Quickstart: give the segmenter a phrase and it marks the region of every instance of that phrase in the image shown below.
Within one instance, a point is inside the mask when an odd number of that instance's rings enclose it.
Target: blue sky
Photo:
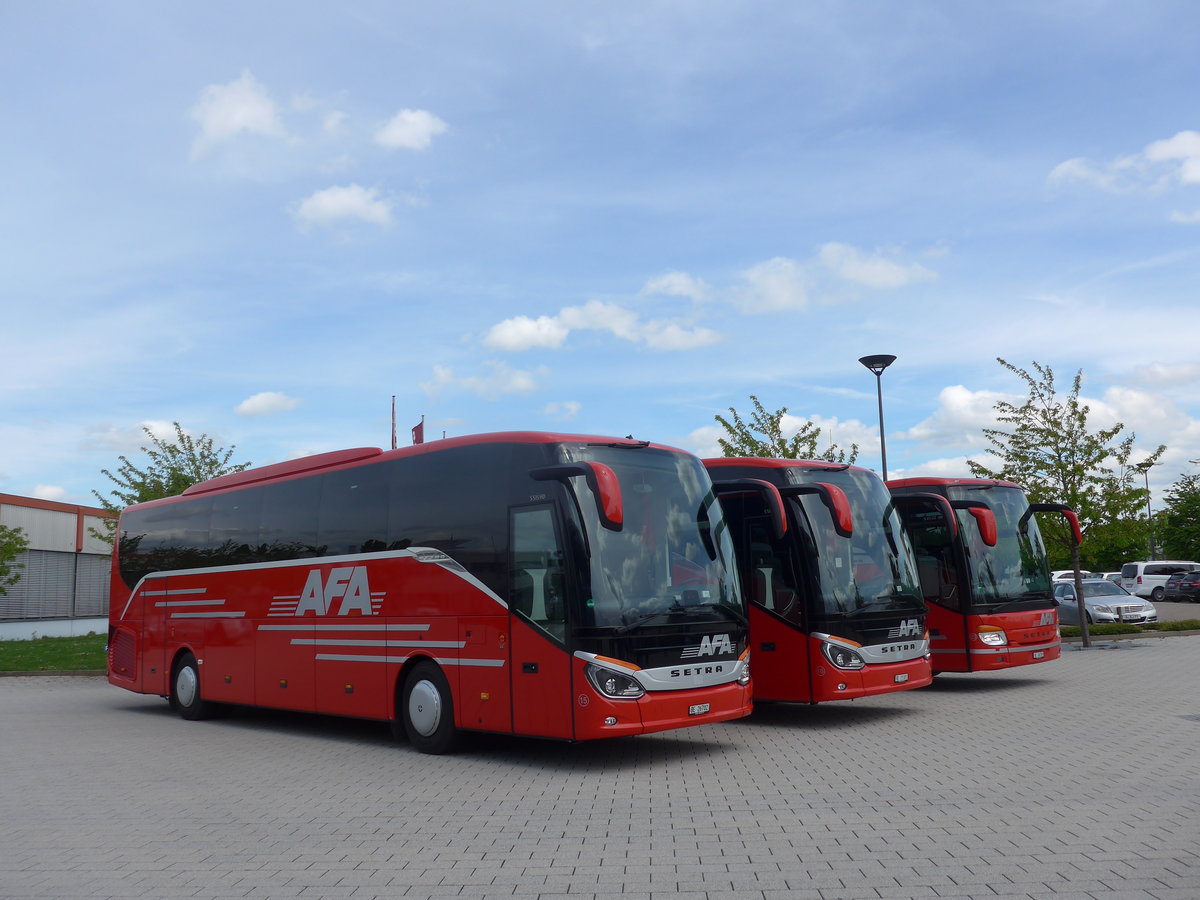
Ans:
[[[1200,8],[1189,2],[570,2],[5,4],[0,9],[0,173],[0,492],[86,503],[112,486],[100,473],[175,419],[257,465],[348,446],[388,446],[393,394],[401,443],[423,414],[428,437],[522,428],[633,436],[715,454],[718,413],[750,410],[749,396],[819,424],[838,445],[860,444],[860,463],[879,468],[875,378],[856,360],[875,352],[899,357],[883,377],[889,475],[965,474],[998,399],[1023,397],[1022,383],[995,361],[1052,366],[1064,390],[1080,368],[1095,428],[1122,421],[1143,455],[1161,442],[1169,448],[1149,482],[1156,498],[1200,457],[1200,112]]]

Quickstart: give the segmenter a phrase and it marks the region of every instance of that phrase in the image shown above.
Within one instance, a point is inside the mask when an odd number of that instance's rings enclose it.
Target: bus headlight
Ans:
[[[831,664],[838,668],[854,670],[864,668],[866,664],[864,658],[854,650],[843,645],[824,642],[822,646],[822,651]]]
[[[586,676],[594,688],[604,696],[616,699],[635,699],[644,695],[645,690],[639,682],[627,675],[615,670],[593,664],[588,664],[585,669]]]
[[[744,686],[748,685],[751,679],[749,658],[747,655],[742,671],[737,680],[737,682],[740,686]]]
[[[977,634],[978,638],[983,644],[991,646],[1003,646],[1008,643],[1006,634],[1003,629],[996,626],[981,626]]]

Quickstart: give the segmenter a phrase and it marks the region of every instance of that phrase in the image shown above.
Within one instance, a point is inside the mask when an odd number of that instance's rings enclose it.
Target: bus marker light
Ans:
[[[847,689],[847,684],[843,683],[839,683],[836,689],[839,691],[843,691]]]
[[[347,683],[344,688],[346,694],[354,694],[354,685]]]
[[[609,716],[604,719],[604,724],[608,726],[612,726],[617,724],[618,720],[615,716]]]
[[[480,701],[490,701],[490,693],[486,692],[481,692],[480,697]]]

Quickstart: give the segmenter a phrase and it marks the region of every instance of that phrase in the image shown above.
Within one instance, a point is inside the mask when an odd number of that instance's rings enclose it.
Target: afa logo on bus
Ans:
[[[337,615],[346,616],[353,612],[368,616],[372,615],[372,597],[368,581],[367,568],[362,566],[332,568],[324,580],[320,569],[310,569],[294,615],[301,616],[311,612],[321,616],[328,615],[335,601],[341,600]]]

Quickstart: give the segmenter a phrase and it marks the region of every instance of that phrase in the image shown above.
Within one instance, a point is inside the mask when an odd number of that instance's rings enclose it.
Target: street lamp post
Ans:
[[[884,431],[884,424],[881,381],[881,376],[884,370],[896,360],[896,355],[878,354],[861,357],[859,361],[875,375],[877,380],[877,392],[880,438],[882,478],[885,482],[888,476],[887,470],[886,445]]]

